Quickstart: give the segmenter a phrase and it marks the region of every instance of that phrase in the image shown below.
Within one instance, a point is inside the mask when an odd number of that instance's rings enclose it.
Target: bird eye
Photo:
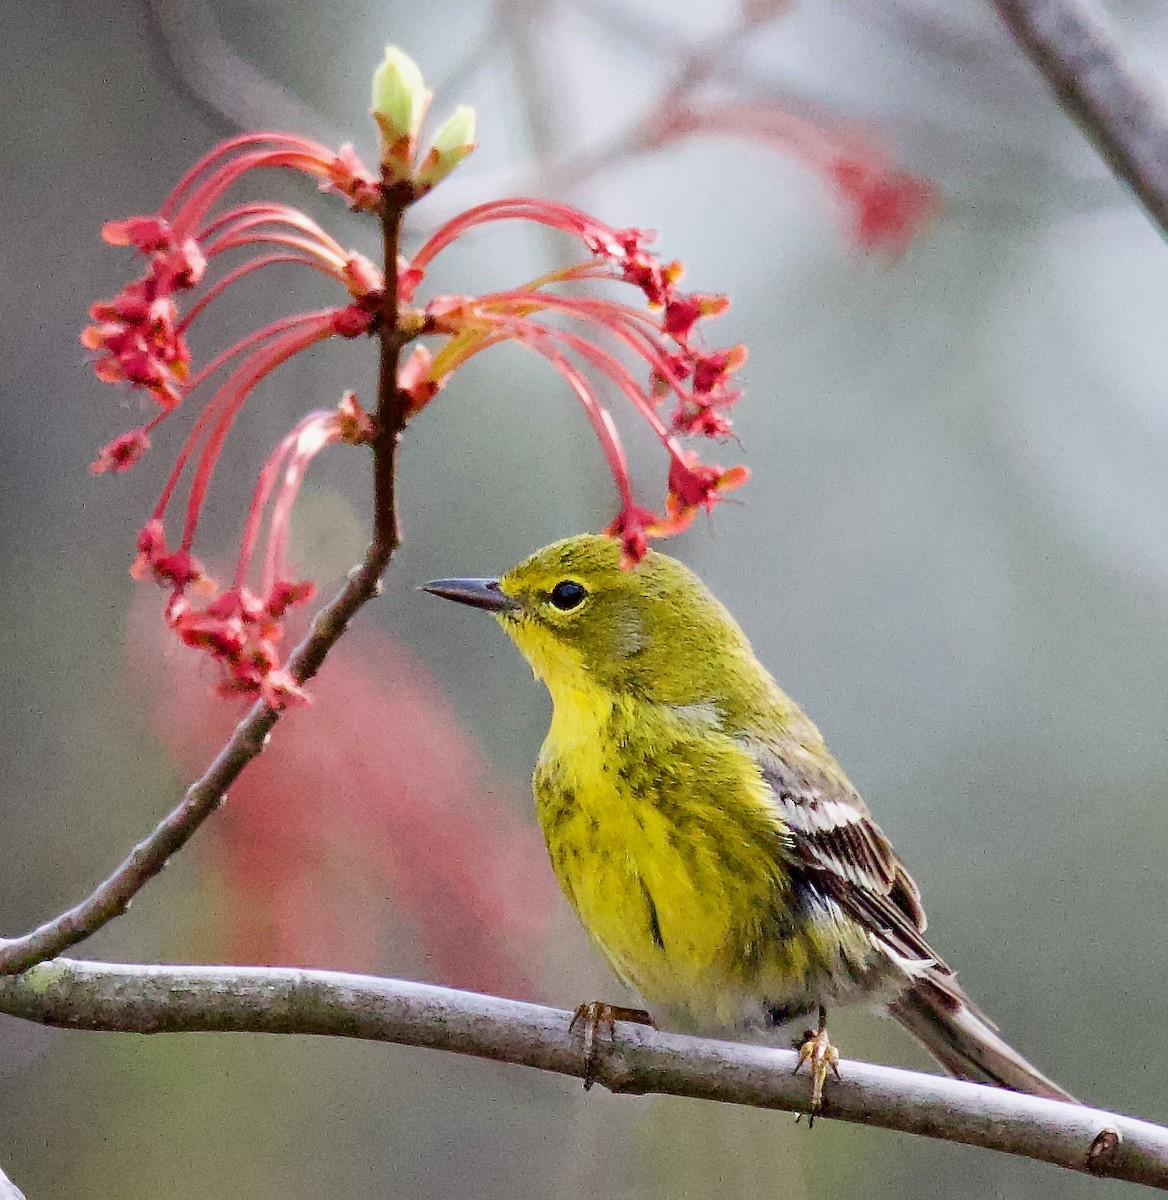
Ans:
[[[587,589],[581,584],[572,580],[563,580],[556,584],[552,590],[550,596],[552,604],[562,611],[569,611],[579,606],[587,596]]]

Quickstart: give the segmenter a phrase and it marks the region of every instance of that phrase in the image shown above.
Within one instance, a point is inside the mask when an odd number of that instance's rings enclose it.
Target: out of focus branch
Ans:
[[[1045,77],[1064,109],[1074,118],[1114,172],[1130,186],[1162,233],[1168,237],[1168,99],[1151,79],[1144,78],[1127,59],[1111,24],[1090,0],[993,0],[994,5],[1016,40]]]
[[[290,89],[275,82],[232,46],[219,29],[209,0],[141,0],[144,17],[141,26],[156,51],[162,67],[172,85],[200,108],[225,135],[251,129],[296,129],[332,146],[344,141],[343,131],[315,108],[303,101]]]
[[[2,1169],[0,1169],[0,1200],[25,1200],[25,1196],[18,1187],[12,1183]]]
[[[581,1078],[586,1070],[580,1037],[570,1032],[568,1012],[411,982],[331,972],[279,968],[125,965],[57,959],[0,981],[0,1011],[44,1024],[79,1029],[142,1033],[214,1031],[338,1036],[440,1049]],[[829,1081],[822,1116],[990,1148],[1083,1172],[1141,1183],[1168,1191],[1168,1129],[1111,1113],[935,1076],[845,1061],[841,1079]],[[809,1081],[792,1074],[797,1055],[790,1051],[697,1039],[622,1023],[611,1040],[602,1034],[593,1077],[614,1093],[660,1093],[790,1111],[806,1109]]]

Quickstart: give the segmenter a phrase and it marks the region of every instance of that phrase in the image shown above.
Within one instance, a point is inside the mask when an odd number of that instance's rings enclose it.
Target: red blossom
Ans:
[[[631,568],[641,561],[648,549],[648,539],[663,523],[662,517],[646,508],[631,504],[622,508],[620,512],[605,530],[607,534],[620,539],[622,548],[621,567]]]
[[[207,260],[195,238],[186,238],[164,254],[155,257],[151,267],[154,277],[159,280],[166,291],[183,291],[194,287],[202,281],[207,268]]]
[[[855,237],[861,248],[871,252],[883,252],[893,259],[900,257],[914,238],[930,225],[940,212],[941,204],[936,187],[928,181],[897,168],[894,164],[875,156],[864,157],[844,154],[830,166],[830,175],[839,192],[852,211]]]
[[[695,356],[693,367],[693,390],[701,394],[715,394],[725,391],[727,382],[731,375],[741,369],[747,360],[747,347],[741,344],[728,348]]]
[[[724,437],[733,430],[729,412],[740,394],[728,381],[746,360],[743,346],[707,351],[693,345],[701,322],[724,312],[729,301],[710,293],[681,293],[677,287],[683,272],[680,262],[663,263],[646,248],[656,235],[637,228],[615,229],[570,206],[520,197],[477,206],[437,230],[410,261],[410,296],[436,255],[471,229],[503,218],[538,222],[577,237],[596,258],[552,273],[524,287],[479,296],[441,295],[426,303],[421,333],[448,336],[447,346],[435,357],[416,351],[405,368],[414,409],[424,404],[451,373],[476,354],[502,341],[515,340],[539,353],[563,375],[582,404],[599,439],[621,498],[621,512],[610,529],[622,538],[626,565],[643,555],[648,538],[665,536],[679,529],[680,502],[675,498],[673,516],[662,518],[634,502],[627,465],[611,415],[598,396],[598,386],[607,386],[626,397],[660,440],[674,463],[689,463],[675,436]],[[548,284],[613,277],[642,291],[650,311],[594,296],[567,296],[546,290]],[[647,382],[641,383],[614,351],[630,352],[647,367]],[[668,427],[655,411],[665,393],[673,393],[678,404]],[[718,468],[721,490],[744,479]],[[550,320],[557,316],[584,327],[580,334]]]
[[[134,246],[147,255],[168,249],[173,242],[173,232],[169,223],[160,217],[153,215],[141,215],[118,221],[108,221],[102,227],[101,236],[108,244],[116,246]]]
[[[619,258],[622,280],[640,288],[651,307],[662,307],[666,305],[676,279],[680,277],[680,263],[662,264],[653,256],[643,251],[636,251]]]
[[[220,668],[219,694],[259,697],[276,709],[307,699],[294,677],[284,668],[278,648],[284,637],[284,621],[290,609],[307,603],[316,592],[311,581],[294,581],[289,576],[286,559],[288,528],[294,502],[309,462],[331,441],[363,440],[372,435],[372,419],[362,411],[351,393],[347,393],[335,410],[310,413],[283,440],[262,468],[245,525],[235,583],[222,591],[189,549],[206,480],[206,471],[195,473],[185,539],[176,550],[168,547],[160,515],[149,520],[138,536],[138,554],[130,572],[137,579],[151,578],[171,591],[167,606],[167,623],[184,644],[208,654]],[[269,527],[260,591],[253,591],[245,582],[265,517]],[[192,594],[205,598],[198,604]]]
[[[246,521],[234,585],[197,609],[176,585],[167,619],[185,645],[209,653],[221,669],[220,694],[259,697],[275,708],[306,701],[306,696],[280,660],[279,645],[284,639],[284,621],[290,608],[307,604],[316,593],[311,581],[293,581],[289,575],[286,551],[292,509],[309,462],[329,443],[351,437],[356,439],[371,420],[348,392],[335,410],[310,413],[285,437],[261,469]],[[265,518],[269,529],[260,589],[256,593],[245,582]]]
[[[597,227],[589,230],[583,236],[584,243],[596,254],[619,267],[621,279],[642,290],[650,307],[658,308],[666,306],[673,296],[674,291],[684,272],[683,265],[677,261],[662,263],[657,256],[647,249],[657,238],[657,231],[634,228],[611,230],[605,227]]]
[[[172,604],[168,611],[168,622],[185,645],[208,652],[220,666],[222,676],[216,690],[223,696],[261,697],[272,708],[281,709],[292,703],[305,703],[307,697],[291,675],[280,666],[278,644],[284,635],[281,619],[292,605],[307,602],[314,593],[313,587],[285,582],[274,589],[266,602],[244,587],[236,587],[220,594],[200,609],[188,603]]]
[[[692,372],[691,390],[679,396],[677,405],[671,417],[671,427],[677,434],[715,438],[727,437],[733,429],[727,412],[740,397],[739,389],[730,386],[730,378],[746,362],[746,347],[741,345],[707,353],[695,354],[689,368]]]
[[[202,564],[185,547],[172,551],[167,548],[162,521],[153,517],[143,527],[138,536],[137,543],[138,553],[130,569],[130,574],[137,579],[153,578],[156,582],[180,592],[189,587],[205,587],[209,582],[209,578]]]
[[[680,400],[670,419],[671,428],[678,434],[691,437],[723,438],[732,434],[733,426],[716,401],[709,397],[698,394],[692,394]]]
[[[381,183],[346,146],[336,153],[289,134],[259,133],[232,138],[203,157],[180,181],[157,213],[106,225],[106,241],[135,248],[148,260],[144,273],[112,299],[95,303],[81,342],[94,353],[98,378],[146,390],[162,410],[153,420],[108,444],[93,467],[96,472],[125,470],[140,458],[156,428],[192,394],[206,394],[139,543],[132,573],[169,589],[168,622],[183,643],[212,656],[221,671],[220,691],[260,698],[279,707],[304,697],[279,655],[287,609],[308,599],[312,585],[290,582],[286,551],[292,506],[310,460],[330,443],[366,444],[374,440],[377,425],[348,392],[335,410],[309,413],[280,443],[261,469],[243,528],[235,577],[226,589],[210,580],[192,550],[214,471],[236,418],[260,382],[289,359],[330,337],[352,339],[378,332],[385,308],[386,278],[367,257],[344,248],[312,218],[286,205],[256,202],[225,206],[224,195],[249,171],[278,167],[303,172],[363,213],[381,209]],[[664,519],[637,504],[616,423],[601,395],[605,389],[625,398],[656,435],[676,467],[697,461],[675,441],[677,435],[719,437],[731,432],[729,411],[739,394],[727,382],[745,357],[739,348],[707,350],[696,345],[702,322],[725,311],[727,300],[711,293],[680,293],[681,263],[664,263],[648,248],[657,235],[637,227],[613,228],[570,206],[522,197],[477,206],[442,226],[411,258],[398,261],[394,334],[403,346],[420,337],[445,337],[437,354],[418,344],[402,359],[395,384],[409,418],[430,402],[455,370],[488,347],[511,339],[539,354],[565,378],[586,412],[619,490],[621,514],[615,523],[629,564],[641,557],[650,536],[667,536],[695,503],[678,498],[693,484],[671,487]],[[473,228],[505,218],[534,221],[577,238],[592,257],[515,289],[476,296],[438,295],[421,309],[409,306],[434,256]],[[333,280],[347,295],[346,303],[281,318],[242,337],[192,374],[186,332],[212,302],[245,276],[276,264],[305,265]],[[563,295],[549,286],[592,279],[619,280],[639,290],[646,304],[633,305],[591,295]],[[161,526],[181,483],[190,479],[179,545],[167,546]],[[263,248],[201,287],[223,253]],[[734,476],[717,468],[717,482],[700,492],[707,508]],[[672,423],[667,426],[657,411],[664,391],[677,399]],[[199,289],[185,313],[186,293]],[[213,392],[206,384],[222,373]]]
[[[116,438],[100,450],[97,459],[91,464],[90,469],[93,474],[118,473],[128,470],[136,464],[150,447],[149,437],[143,429],[135,429]]]
[[[901,168],[872,138],[795,116],[766,101],[693,102],[675,106],[662,115],[648,142],[657,147],[677,138],[697,134],[719,134],[753,138],[793,156],[815,171],[832,187],[848,216],[852,236],[863,250],[898,259],[912,240],[926,230],[943,207],[936,185]]]
[[[316,585],[311,581],[278,580],[274,585],[267,604],[268,611],[273,618],[282,618],[290,608],[307,604],[316,596]]]
[[[682,344],[686,342],[699,319],[721,315],[730,305],[726,296],[697,293],[670,295],[664,304],[663,327],[670,336]]]
[[[698,511],[704,508],[708,513],[725,494],[748,482],[749,469],[741,465],[728,469],[715,465],[701,463],[693,452],[685,452],[671,460],[668,484],[667,511],[672,529],[677,532],[688,526]]]
[[[201,281],[206,269],[206,258],[197,240],[193,237],[176,235],[169,222],[159,216],[138,216],[122,221],[107,222],[102,229],[102,237],[108,244],[118,246],[133,246],[151,259],[147,278],[152,280],[161,294],[193,287]]]
[[[98,354],[94,362],[95,373],[105,382],[124,383],[147,390],[164,411],[168,411],[180,404],[182,384],[189,375],[190,351],[185,338],[179,329],[177,307],[167,295],[161,294],[156,280],[149,276],[128,285],[112,300],[94,302],[89,314],[96,323],[87,327],[81,334],[82,345]]]

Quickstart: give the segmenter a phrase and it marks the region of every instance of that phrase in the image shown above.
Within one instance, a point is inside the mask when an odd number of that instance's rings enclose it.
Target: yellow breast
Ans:
[[[817,990],[814,977],[831,969],[839,939],[800,907],[784,858],[784,831],[754,761],[744,749],[717,729],[717,713],[629,703],[592,689],[553,692],[555,711],[534,778],[538,815],[560,885],[585,926],[615,969],[650,1005],[698,1027],[728,1027],[752,1020],[760,1005],[797,1006]]]

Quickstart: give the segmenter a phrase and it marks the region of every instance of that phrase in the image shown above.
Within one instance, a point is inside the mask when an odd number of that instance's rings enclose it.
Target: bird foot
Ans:
[[[838,1065],[840,1057],[839,1051],[831,1041],[826,1031],[826,1010],[820,1006],[818,1029],[805,1031],[802,1043],[798,1045],[798,1061],[795,1068],[796,1075],[804,1065],[808,1064],[812,1083],[808,1127],[811,1128],[822,1106],[823,1091],[829,1070],[840,1078]],[[796,1121],[803,1115],[798,1114]]]
[[[581,1003],[575,1010],[569,1026],[570,1034],[578,1025],[582,1027],[585,1054],[584,1089],[589,1090],[595,1081],[595,1070],[599,1060],[599,1039],[602,1025],[607,1031],[610,1041],[615,1040],[615,1023],[620,1020],[656,1028],[655,1020],[647,1010],[614,1005],[599,1001]]]

